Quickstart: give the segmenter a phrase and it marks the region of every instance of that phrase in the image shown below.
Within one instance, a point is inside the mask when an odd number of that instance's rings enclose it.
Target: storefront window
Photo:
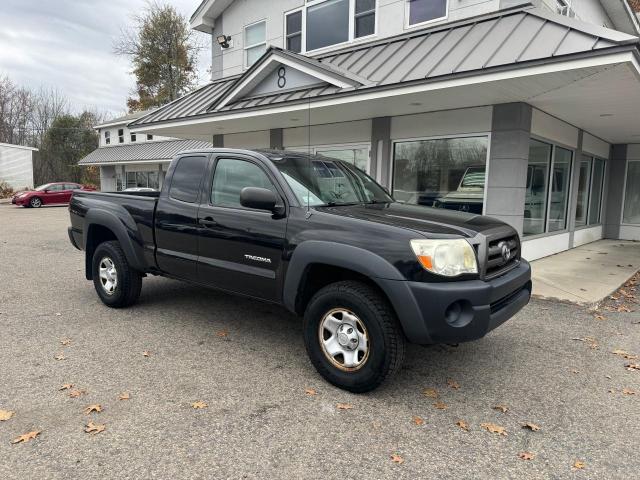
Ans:
[[[394,148],[394,162],[393,185],[395,198],[402,202],[482,214],[484,205],[484,195],[488,146],[488,136],[476,137],[453,138],[396,142]]]
[[[629,161],[628,166],[626,184],[624,210],[623,223],[636,225],[640,224],[640,161]]]
[[[369,166],[369,147],[339,148],[324,148],[320,147],[316,149],[316,154],[344,161],[354,165],[358,168],[365,172],[368,172]]]
[[[576,226],[585,226],[587,223],[587,214],[589,202],[589,194],[591,179],[592,157],[583,156],[579,168],[578,193],[575,222]]]
[[[552,152],[552,146],[548,144],[531,139],[530,147],[525,198],[524,223],[523,232],[525,236],[539,234],[545,232],[545,227],[548,192],[548,175]]]
[[[591,225],[600,223],[603,186],[605,170],[605,160],[595,158],[593,164],[593,169],[591,186],[592,190],[591,194],[589,212],[589,224]]]
[[[563,230],[567,227],[567,209],[573,152],[564,148],[556,147],[553,164],[552,187],[548,231],[553,232]]]
[[[151,171],[149,172],[126,172],[126,188],[152,188],[158,190],[159,188],[159,171]]]

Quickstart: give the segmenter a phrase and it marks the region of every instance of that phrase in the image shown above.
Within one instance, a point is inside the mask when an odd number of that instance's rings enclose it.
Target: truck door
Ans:
[[[247,157],[226,155],[216,158],[211,167],[211,179],[202,196],[198,216],[199,225],[198,276],[199,282],[226,290],[268,300],[277,300],[280,294],[278,282],[286,230],[286,218],[276,216],[271,212],[248,209],[240,205],[240,192],[245,186],[271,189],[284,205],[284,197],[267,171],[257,160]]]
[[[161,271],[168,275],[175,277],[193,281],[197,275],[198,223],[198,211],[201,188],[209,160],[208,156],[200,155],[193,155],[179,158],[172,164],[168,177],[171,183],[164,185],[156,208],[155,223],[156,249],[156,261]]]

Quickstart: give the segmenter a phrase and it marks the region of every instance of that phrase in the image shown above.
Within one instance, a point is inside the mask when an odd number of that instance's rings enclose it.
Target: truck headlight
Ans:
[[[411,247],[422,267],[431,272],[437,274],[450,277],[454,277],[463,274],[477,274],[478,270],[476,258],[474,249],[466,239],[420,239],[418,240],[411,240]]]

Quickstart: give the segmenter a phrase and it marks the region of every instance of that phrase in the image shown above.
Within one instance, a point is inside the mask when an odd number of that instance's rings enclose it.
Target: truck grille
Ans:
[[[494,239],[496,238],[489,239],[487,245],[487,253],[485,269],[485,279],[490,279],[501,275],[509,271],[517,266],[520,260],[520,241],[518,235],[515,234],[510,236]]]

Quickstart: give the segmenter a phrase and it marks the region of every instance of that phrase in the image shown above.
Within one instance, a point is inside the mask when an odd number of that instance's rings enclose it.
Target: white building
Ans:
[[[640,51],[638,19],[624,0],[305,0],[204,0],[192,17],[192,28],[212,34],[212,83],[128,124],[132,132],[212,142],[215,146],[306,150],[352,161],[391,189],[398,200],[431,206],[481,212],[512,224],[523,237],[523,255],[531,260],[603,238],[640,239]]]
[[[160,189],[163,184],[165,174],[172,158],[179,152],[189,149],[211,147],[210,142],[195,140],[178,139],[148,134],[133,133],[127,125],[149,112],[136,112],[93,127],[99,132],[99,148],[81,160],[78,165],[100,167],[101,191],[119,191],[129,188],[147,188]]]
[[[33,168],[34,154],[38,150],[34,148],[26,147],[15,145],[0,143],[0,182],[6,182],[15,190],[34,187],[34,166]]]

